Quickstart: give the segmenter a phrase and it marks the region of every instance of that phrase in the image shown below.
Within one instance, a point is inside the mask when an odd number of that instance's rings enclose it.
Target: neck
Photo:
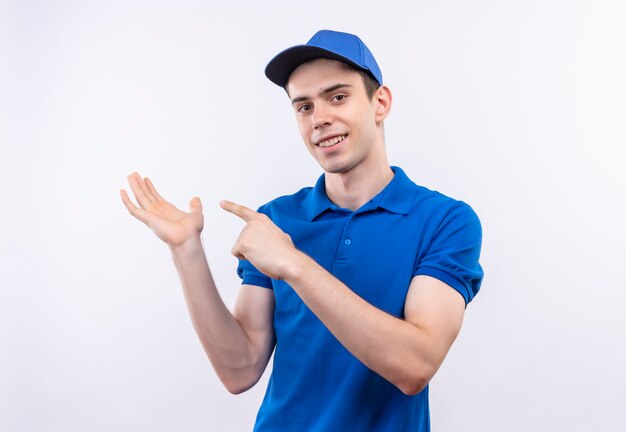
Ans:
[[[374,166],[366,166],[362,164],[343,173],[326,173],[325,178],[325,182],[326,192],[330,200],[340,207],[349,209],[353,211],[359,208],[383,190],[392,179],[394,174],[385,158]]]

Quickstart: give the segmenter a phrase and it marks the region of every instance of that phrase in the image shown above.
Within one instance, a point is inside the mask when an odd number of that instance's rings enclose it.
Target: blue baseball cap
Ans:
[[[381,86],[383,82],[381,71],[373,55],[360,38],[352,34],[328,30],[320,30],[304,45],[297,45],[282,51],[273,58],[266,66],[265,75],[273,82],[279,86],[284,88],[287,84],[290,75],[297,67],[306,62],[320,58],[327,58],[337,60],[369,73]]]

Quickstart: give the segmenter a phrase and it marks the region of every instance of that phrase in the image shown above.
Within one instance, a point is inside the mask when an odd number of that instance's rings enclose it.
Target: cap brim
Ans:
[[[364,69],[349,59],[326,49],[308,45],[299,45],[287,49],[276,55],[267,65],[265,69],[265,76],[279,86],[284,87],[286,86],[290,76],[297,67],[306,62],[320,58],[327,58],[337,60],[351,65],[359,69]]]

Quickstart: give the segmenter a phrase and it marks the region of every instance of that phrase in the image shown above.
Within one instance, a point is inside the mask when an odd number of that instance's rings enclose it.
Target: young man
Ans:
[[[267,78],[287,90],[305,146],[324,170],[315,187],[273,200],[256,211],[224,200],[221,207],[247,222],[231,253],[240,259],[237,271],[243,282],[233,313],[225,307],[214,284],[199,240],[203,222],[200,199],[192,198],[189,213],[178,210],[159,195],[151,182],[135,173],[129,176],[129,184],[141,208],[135,207],[124,190],[121,198],[131,214],[148,225],[170,246],[182,283],[194,327],[214,368],[229,392],[240,393],[256,384],[274,351],[273,371],[254,429],[261,431],[429,431],[428,385],[460,330],[465,308],[479,289],[483,272],[478,262],[481,240],[480,221],[468,205],[414,184],[400,168],[389,166],[384,145],[383,122],[391,110],[392,97],[373,55],[357,36],[323,29],[305,45],[292,47],[278,54],[266,67]]]

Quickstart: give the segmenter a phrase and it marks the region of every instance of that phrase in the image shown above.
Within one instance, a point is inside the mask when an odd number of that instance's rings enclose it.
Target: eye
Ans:
[[[333,100],[340,102],[340,101],[344,100],[347,96],[343,94],[338,94],[334,96],[333,95]]]
[[[309,111],[310,111],[311,107],[312,108],[310,104],[303,104],[298,107],[297,111],[301,113],[305,113]]]

